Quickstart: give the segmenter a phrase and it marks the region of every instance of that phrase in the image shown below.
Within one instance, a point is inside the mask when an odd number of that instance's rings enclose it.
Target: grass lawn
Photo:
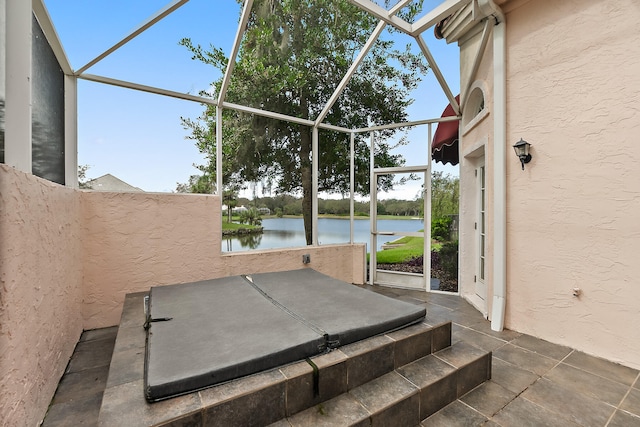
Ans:
[[[424,238],[418,237],[403,237],[393,242],[395,244],[403,244],[400,247],[383,250],[377,252],[376,257],[377,263],[382,264],[392,264],[401,263],[410,259],[411,258],[423,255],[424,251]],[[431,247],[432,250],[439,250],[442,245],[441,243],[433,241]],[[367,259],[369,259],[369,254],[367,254]]]

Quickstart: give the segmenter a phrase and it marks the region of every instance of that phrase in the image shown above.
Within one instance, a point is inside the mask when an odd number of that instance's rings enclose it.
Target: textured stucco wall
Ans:
[[[596,0],[536,0],[513,9],[507,14],[508,142],[513,143],[522,137],[531,143],[533,159],[523,172],[511,151],[507,157],[508,208],[507,327],[578,349],[640,369],[640,264],[637,257],[640,252],[640,102],[640,3],[635,0],[604,1]],[[571,296],[574,286],[583,290],[580,297]]]
[[[76,343],[82,331],[81,303],[82,299],[81,232],[78,194],[74,191],[0,164],[0,420],[0,424],[10,426],[26,425],[35,426],[42,420]]]
[[[221,209],[219,197],[199,195],[128,193],[82,192],[82,205],[84,221],[84,328],[88,329],[118,324],[125,295],[132,292],[147,291],[149,287],[209,279],[233,275],[303,268],[302,254],[311,254],[311,267],[338,279],[362,284],[364,267],[364,245],[339,245],[225,254],[221,253]]]
[[[224,274],[224,266],[219,260],[221,249],[221,234],[218,223],[220,219],[220,202],[218,197],[197,195],[138,193],[117,193],[84,191],[81,196],[84,220],[84,301],[83,312],[85,329],[114,325],[118,323],[124,298],[127,293],[148,290],[150,286],[193,281]]]
[[[224,255],[224,261],[228,267],[227,275],[249,274],[263,272],[293,270],[303,268],[312,268],[337,279],[351,283],[364,284],[364,276],[365,244],[355,244],[353,245],[327,245],[312,247],[267,250],[258,252],[232,253]],[[309,254],[311,259],[310,264],[302,264],[302,254]]]

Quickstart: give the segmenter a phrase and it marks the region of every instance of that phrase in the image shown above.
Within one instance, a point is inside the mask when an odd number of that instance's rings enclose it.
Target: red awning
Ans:
[[[448,122],[440,122],[436,129],[431,148],[433,160],[445,164],[450,163],[456,166],[459,162],[459,121],[452,121]],[[442,113],[442,117],[456,116],[452,106],[449,104]],[[455,99],[459,102],[459,94]]]

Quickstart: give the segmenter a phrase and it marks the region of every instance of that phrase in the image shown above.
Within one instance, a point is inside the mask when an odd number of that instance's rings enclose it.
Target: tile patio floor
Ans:
[[[453,324],[452,343],[463,341],[479,348],[493,352],[492,379],[423,421],[422,426],[608,426],[640,427],[640,375],[639,371],[590,356],[575,350],[512,331],[494,332],[480,313],[460,297],[380,287],[368,287],[379,293],[416,304],[425,304],[427,308],[427,323],[434,324],[451,320]],[[83,332],[52,402],[42,426],[97,426],[99,408],[106,385],[109,365],[118,327]]]

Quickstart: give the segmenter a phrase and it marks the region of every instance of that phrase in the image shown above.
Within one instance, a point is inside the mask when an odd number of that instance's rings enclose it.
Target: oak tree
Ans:
[[[228,102],[257,108],[315,121],[377,24],[376,19],[344,0],[255,0],[226,96]],[[223,150],[225,182],[262,181],[279,193],[302,194],[302,208],[307,243],[311,245],[312,181],[312,127],[225,109],[223,113]],[[413,102],[409,95],[429,67],[407,46],[397,49],[393,38],[387,34],[375,43],[340,97],[330,110],[324,122],[350,129],[407,121],[407,107]],[[319,134],[319,191],[346,194],[349,189],[349,135],[320,129]],[[215,173],[215,107],[207,106],[201,118],[182,120],[208,161],[204,169],[210,173]],[[375,160],[377,168],[403,165],[404,159],[390,150],[399,138],[391,139],[398,130],[387,130],[376,133]],[[356,191],[365,196],[369,191],[369,147],[368,134],[357,137],[355,150],[356,176]],[[185,38],[180,42],[191,51],[194,58],[224,71],[229,61],[222,49],[212,46],[207,50]],[[405,19],[411,20],[422,3],[417,0],[403,11]],[[383,189],[388,189],[394,184],[388,176],[377,183]],[[222,77],[212,85],[219,91],[222,83]]]

